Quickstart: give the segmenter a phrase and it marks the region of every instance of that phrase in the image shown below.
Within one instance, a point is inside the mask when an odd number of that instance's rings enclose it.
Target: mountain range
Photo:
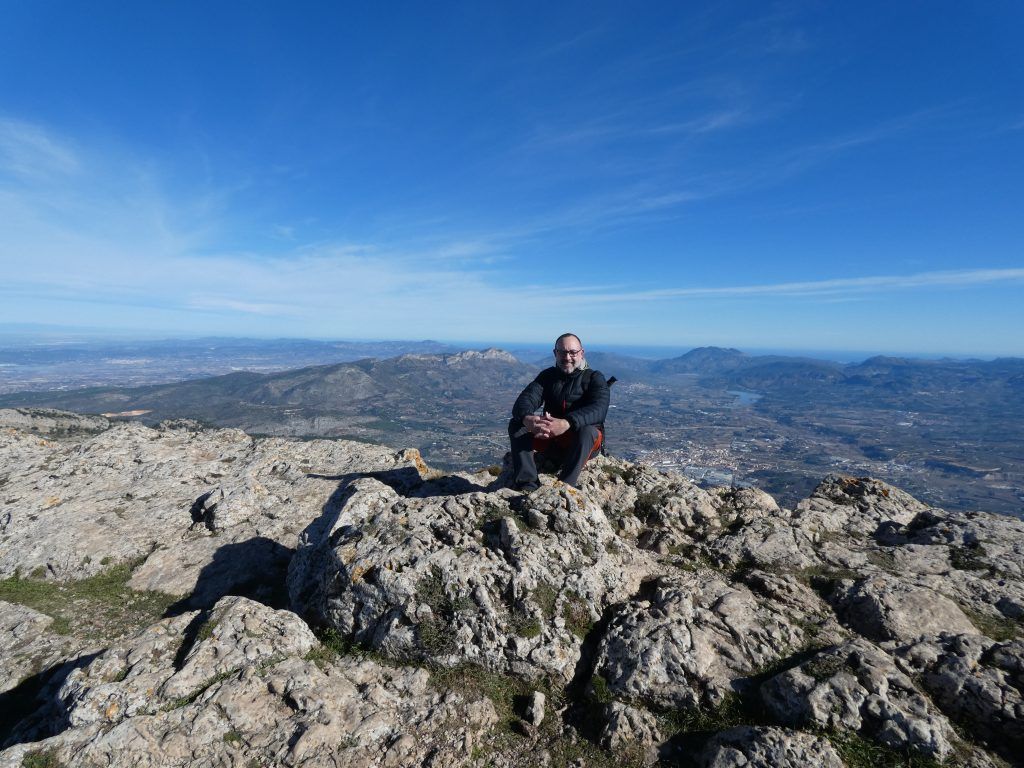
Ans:
[[[1019,436],[1024,433],[1024,360],[925,360],[879,357],[848,364],[809,358],[749,355],[734,349],[703,347],[671,359],[651,360],[597,351],[587,355],[591,365],[619,378],[608,423],[611,450],[624,458],[656,461],[695,473],[712,470],[720,480],[758,484],[786,500],[807,493],[823,465],[883,477],[956,510],[986,502],[987,508],[1018,515],[1024,506],[1024,457]],[[451,353],[414,353],[266,373],[243,371],[173,383],[128,387],[115,386],[0,394],[0,407],[45,407],[136,418],[151,425],[172,418],[191,418],[210,425],[239,427],[255,434],[304,437],[339,437],[415,446],[441,467],[499,462],[507,446],[504,428],[514,396],[548,360],[522,361],[506,351],[492,349]]]

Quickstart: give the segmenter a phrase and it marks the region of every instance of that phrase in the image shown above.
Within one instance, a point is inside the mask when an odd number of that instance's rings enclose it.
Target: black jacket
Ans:
[[[543,404],[544,410],[552,416],[566,419],[574,431],[585,425],[597,425],[603,432],[610,399],[609,388],[602,372],[591,369],[577,370],[567,375],[555,366],[544,370],[524,389],[515,402],[512,412],[512,422],[520,427],[523,418],[537,410]]]

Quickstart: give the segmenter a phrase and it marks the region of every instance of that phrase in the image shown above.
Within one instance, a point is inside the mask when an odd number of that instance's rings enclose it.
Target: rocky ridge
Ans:
[[[550,480],[528,497],[504,488],[505,475],[433,472],[415,452],[345,441],[257,439],[236,430],[204,430],[191,421],[116,425],[52,412],[0,411],[0,696],[0,765],[96,765],[665,765],[734,766],[1015,765],[1024,751],[1024,521],[982,513],[947,514],[875,479],[830,476],[792,510],[755,489],[703,489],[678,476],[604,457],[589,464],[577,490]]]

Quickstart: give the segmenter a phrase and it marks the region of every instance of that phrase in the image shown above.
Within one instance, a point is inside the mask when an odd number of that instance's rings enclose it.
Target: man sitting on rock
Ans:
[[[565,333],[556,340],[554,349],[555,365],[544,370],[524,389],[515,402],[509,426],[513,467],[512,487],[528,492],[540,487],[533,452],[540,451],[560,464],[558,479],[575,487],[584,464],[601,447],[609,400],[609,388],[605,378],[600,372],[588,367],[581,341],[575,334]],[[543,406],[543,416],[534,413]]]

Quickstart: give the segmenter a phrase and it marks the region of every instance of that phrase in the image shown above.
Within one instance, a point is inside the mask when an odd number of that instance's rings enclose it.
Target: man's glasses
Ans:
[[[557,356],[562,357],[575,357],[580,355],[584,352],[582,349],[566,350],[559,349],[555,349],[554,352]]]

